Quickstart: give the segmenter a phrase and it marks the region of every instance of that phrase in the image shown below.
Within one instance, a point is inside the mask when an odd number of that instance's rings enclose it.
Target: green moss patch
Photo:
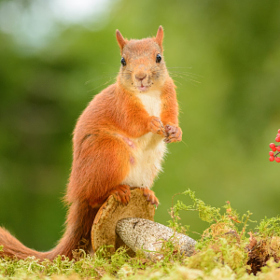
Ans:
[[[228,201],[225,206],[218,208],[208,205],[196,197],[194,192],[187,190],[182,194],[192,201],[189,205],[182,201],[177,201],[171,208],[171,220],[168,224],[178,231],[188,234],[191,228],[180,224],[180,215],[185,211],[196,211],[201,219],[209,224],[197,241],[195,253],[190,257],[183,256],[171,241],[165,243],[162,249],[162,256],[161,260],[145,259],[143,252],[139,251],[134,258],[129,257],[125,249],[121,248],[112,256],[107,247],[102,247],[92,256],[87,255],[80,251],[75,261],[57,257],[54,262],[47,261],[41,262],[31,257],[25,260],[0,259],[0,279],[93,279],[203,279],[207,280],[228,279],[280,279],[280,217],[264,218],[258,225],[251,220],[252,213],[248,212],[240,216]]]

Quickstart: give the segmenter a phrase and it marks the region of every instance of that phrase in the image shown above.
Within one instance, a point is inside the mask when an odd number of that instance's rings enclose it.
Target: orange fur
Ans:
[[[168,74],[163,58],[162,50],[163,30],[160,26],[156,37],[139,40],[125,40],[119,31],[115,32],[122,56],[127,64],[121,67],[116,83],[110,86],[94,97],[77,122],[73,135],[73,162],[66,196],[65,200],[69,207],[65,232],[62,238],[54,249],[48,252],[37,252],[26,247],[4,229],[0,227],[0,245],[4,245],[4,251],[0,252],[0,256],[16,257],[22,259],[32,255],[42,260],[46,258],[52,260],[58,255],[64,255],[71,259],[73,250],[80,248],[87,250],[91,249],[80,242],[84,240],[90,244],[90,233],[93,220],[101,204],[112,194],[122,203],[128,203],[130,196],[130,187],[144,187],[143,193],[151,203],[157,205],[158,201],[153,192],[149,190],[160,168],[159,164],[162,159],[165,149],[164,138],[171,142],[180,141],[181,131],[178,125],[178,108],[174,83]],[[142,154],[155,162],[150,163],[152,167],[156,166],[152,172],[144,172],[143,176],[147,176],[146,181],[149,185],[138,184],[139,179],[132,170],[145,170],[145,158],[141,158]],[[148,111],[153,109],[153,100],[159,101],[160,116],[150,115]],[[137,182],[133,186],[125,183],[128,177],[130,181]],[[159,53],[162,57],[161,62],[156,62],[156,57]],[[141,99],[145,93],[149,93],[148,99]]]

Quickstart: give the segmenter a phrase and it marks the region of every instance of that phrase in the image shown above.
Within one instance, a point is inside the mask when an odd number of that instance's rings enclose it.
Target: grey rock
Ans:
[[[118,221],[116,228],[116,232],[126,245],[132,249],[135,252],[140,249],[143,249],[147,257],[155,257],[160,259],[162,255],[160,251],[164,242],[170,240],[174,243],[178,245],[179,251],[187,256],[192,255],[196,241],[186,235],[176,232],[172,229],[168,227],[158,223],[148,220],[140,218],[125,218]]]

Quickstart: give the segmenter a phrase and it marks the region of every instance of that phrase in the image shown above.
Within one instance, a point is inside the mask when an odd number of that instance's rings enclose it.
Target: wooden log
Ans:
[[[125,245],[120,238],[116,235],[116,225],[118,221],[124,218],[133,217],[142,218],[152,220],[154,219],[155,207],[149,203],[143,195],[143,192],[138,188],[131,190],[131,197],[129,203],[126,205],[119,203],[112,194],[101,207],[98,212],[94,220],[92,228],[91,236],[91,240],[92,248],[94,252],[101,246],[105,245],[110,246],[110,250],[112,253],[116,250],[121,246]],[[128,253],[133,257],[133,251]]]

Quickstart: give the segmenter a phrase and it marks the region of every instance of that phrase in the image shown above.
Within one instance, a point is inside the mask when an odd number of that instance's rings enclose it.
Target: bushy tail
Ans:
[[[4,246],[3,251],[0,251],[0,257],[8,256],[9,257],[15,257],[18,259],[24,259],[30,256],[34,256],[41,260],[47,259],[52,260],[59,255],[64,255],[70,259],[74,258],[73,257],[72,251],[76,249],[82,248],[88,251],[90,244],[90,239],[91,229],[93,221],[98,209],[94,209],[89,206],[87,202],[75,202],[70,206],[66,223],[66,229],[64,234],[62,238],[56,247],[50,251],[46,252],[39,252],[26,247],[6,230],[0,227],[0,246],[3,245]],[[85,244],[88,243],[88,246]]]

